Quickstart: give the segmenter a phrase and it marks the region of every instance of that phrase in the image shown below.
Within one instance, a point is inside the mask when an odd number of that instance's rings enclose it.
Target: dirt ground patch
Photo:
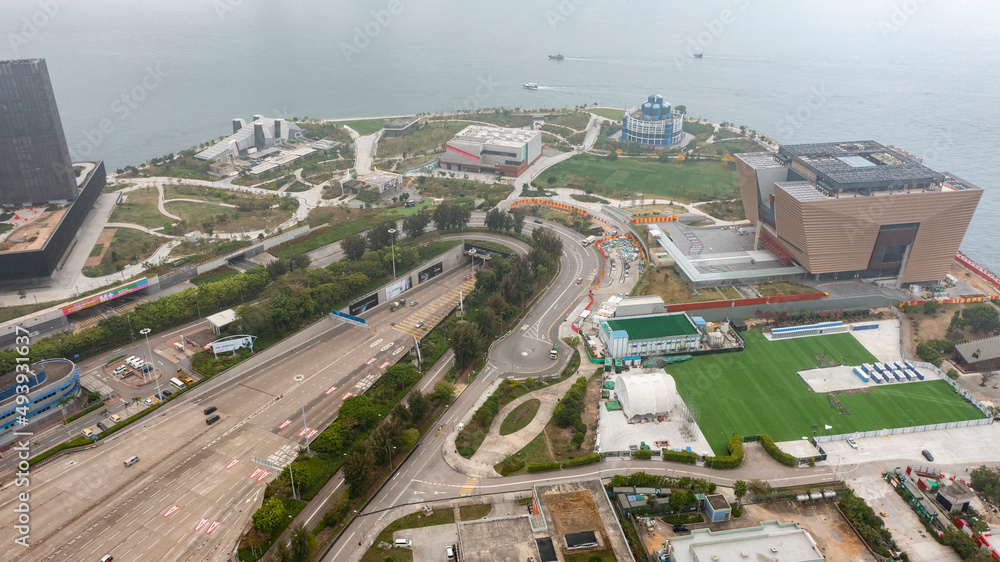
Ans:
[[[833,503],[801,505],[793,501],[782,501],[774,503],[746,506],[746,513],[756,521],[777,520],[781,522],[794,521],[810,533],[828,560],[875,561],[876,559],[866,548],[837,509]]]
[[[85,262],[84,267],[91,266],[98,266],[109,248],[112,240],[117,229],[111,228],[105,228],[95,244],[95,248],[99,244],[103,245],[99,254],[90,256]]]
[[[603,524],[594,502],[593,495],[588,491],[583,490],[565,493],[547,493],[544,497],[557,535],[588,531],[597,531],[598,535],[603,535]],[[602,543],[606,544],[606,538]]]
[[[995,295],[1000,294],[995,288],[983,279],[955,261],[952,264],[950,273],[985,295]]]

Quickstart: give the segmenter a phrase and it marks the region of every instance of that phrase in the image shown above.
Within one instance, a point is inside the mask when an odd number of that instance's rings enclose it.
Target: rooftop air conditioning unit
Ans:
[[[771,547],[771,549],[770,549],[772,553],[776,553],[778,552],[778,548],[776,547]]]
[[[749,558],[749,552],[744,550],[744,551],[741,552],[741,556],[744,558]]]

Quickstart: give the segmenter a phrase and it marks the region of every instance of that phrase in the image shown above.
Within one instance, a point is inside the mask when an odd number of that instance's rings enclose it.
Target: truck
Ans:
[[[559,345],[557,341],[556,343],[554,343],[550,351],[550,359],[554,359],[552,360],[558,359]]]
[[[399,301],[393,301],[390,305],[390,311],[396,311],[406,306],[406,299],[400,299]]]

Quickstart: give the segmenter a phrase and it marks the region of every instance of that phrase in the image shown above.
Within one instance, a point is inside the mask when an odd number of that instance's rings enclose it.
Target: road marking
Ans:
[[[389,361],[387,361],[382,364],[381,364],[379,368],[383,370],[385,370],[387,366],[388,366],[392,363]]]
[[[345,400],[350,397],[355,395],[356,394],[352,392],[348,392],[341,396],[341,400]]]
[[[319,433],[319,430],[315,429],[311,429],[308,434],[307,436],[307,440],[308,440],[312,439],[315,435]]]
[[[221,523],[219,520],[214,520],[210,526],[206,529],[205,534],[211,535],[214,531]]]
[[[256,479],[259,474],[264,470],[260,468],[256,468],[254,472],[247,478],[252,479]]]
[[[241,459],[235,458],[231,461],[225,467],[226,471],[227,470],[231,468],[237,464],[240,460]]]
[[[478,483],[478,479],[474,478],[469,478],[466,482],[462,487],[460,491],[460,495],[471,495],[474,491]]]
[[[279,429],[283,429],[285,428],[292,423],[292,420],[288,419],[286,419],[286,421],[282,423],[279,427]]]
[[[167,509],[161,516],[165,518],[170,516],[178,510],[179,510],[179,505],[173,505],[172,507]]]
[[[369,347],[374,348],[375,347],[383,341],[383,338],[380,338],[371,343]]]
[[[380,352],[384,352],[393,347],[394,343],[390,343],[380,349]]]
[[[305,427],[304,428],[304,429],[299,432],[297,436],[302,437],[306,435],[307,433],[311,428]]]
[[[372,364],[377,360],[376,357],[372,357],[372,358],[368,360],[365,364],[367,365],[371,365]]]
[[[332,386],[326,391],[325,392],[326,395],[330,395],[333,392],[339,387],[335,386]]]
[[[271,473],[271,471],[264,470],[261,475],[257,478],[257,482],[261,482],[268,477]]]
[[[395,350],[394,351],[392,355],[395,356],[401,353],[406,350],[405,346],[400,346],[402,347],[399,347]]]
[[[200,521],[194,526],[193,531],[196,532],[200,532],[203,527],[208,523],[209,519],[206,517],[202,517]]]

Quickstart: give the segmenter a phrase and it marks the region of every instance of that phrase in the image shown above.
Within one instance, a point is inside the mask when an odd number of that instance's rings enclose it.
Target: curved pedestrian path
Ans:
[[[459,454],[455,445],[458,432],[457,425],[448,436],[442,452],[445,460],[455,471],[477,477],[492,478],[502,477],[494,470],[493,466],[525,446],[540,433],[551,418],[555,405],[572,384],[576,377],[572,376],[554,385],[525,394],[504,407],[496,416],[485,439],[471,459],[467,459]],[[505,436],[499,435],[499,428],[508,414],[520,405],[530,399],[539,399],[541,403],[538,411],[533,419],[525,428]],[[489,392],[485,392],[468,411],[462,420],[463,424],[468,424],[474,414],[497,388],[491,385]]]
[[[218,202],[201,200],[197,199],[181,198],[174,199],[164,200],[161,202],[164,204],[174,202],[188,202],[206,204],[232,208],[236,208],[237,205]]]
[[[169,235],[159,231],[150,229],[144,226],[132,223],[124,223],[110,222],[105,225],[105,228],[128,228],[141,231],[151,235],[172,239],[180,238],[179,236]]]

